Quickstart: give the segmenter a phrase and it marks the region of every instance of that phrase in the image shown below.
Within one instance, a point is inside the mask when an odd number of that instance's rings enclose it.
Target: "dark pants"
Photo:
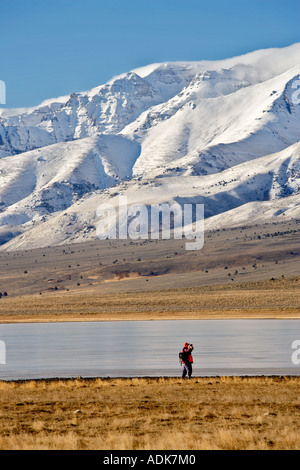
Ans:
[[[192,363],[185,363],[184,365],[183,363],[182,378],[185,378],[187,374],[188,378],[191,378],[192,372]]]

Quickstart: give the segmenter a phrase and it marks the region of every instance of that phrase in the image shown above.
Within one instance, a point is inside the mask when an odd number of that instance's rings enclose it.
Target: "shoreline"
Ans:
[[[81,315],[75,314],[71,315],[59,314],[43,314],[34,316],[28,315],[19,315],[15,314],[7,315],[0,315],[0,324],[40,323],[94,322],[110,322],[133,321],[167,321],[176,320],[180,321],[199,320],[300,320],[300,312],[295,310],[294,312],[284,313],[274,313],[274,311],[265,311],[255,312],[251,311],[243,312],[235,311],[227,312],[217,311],[193,313],[195,312],[184,312],[180,313],[176,312],[164,313],[154,313],[126,314],[122,313],[118,314],[85,314]]]
[[[115,382],[145,382],[143,381],[160,383],[163,382],[172,382],[176,381],[189,382],[212,380],[231,381],[233,382],[238,381],[251,381],[270,380],[278,382],[282,382],[288,380],[300,380],[300,375],[294,374],[288,374],[278,375],[274,374],[250,375],[216,375],[194,376],[190,379],[182,379],[180,375],[176,376],[140,376],[124,377],[120,376],[112,377],[103,377],[99,376],[91,377],[56,377],[12,379],[0,379],[0,385],[7,384],[23,385],[33,382],[37,384],[58,384],[69,383],[84,384],[84,382],[101,382],[111,384]]]

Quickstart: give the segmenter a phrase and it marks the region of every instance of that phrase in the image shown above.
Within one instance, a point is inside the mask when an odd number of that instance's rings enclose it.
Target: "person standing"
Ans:
[[[183,365],[182,376],[183,380],[186,376],[191,379],[192,373],[192,367],[193,361],[192,352],[194,348],[193,345],[186,342],[184,345],[181,355],[182,365]]]

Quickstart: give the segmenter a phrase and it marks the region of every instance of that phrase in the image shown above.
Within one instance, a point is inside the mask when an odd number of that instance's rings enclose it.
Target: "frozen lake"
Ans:
[[[166,321],[82,322],[54,323],[0,324],[0,341],[5,350],[5,364],[0,364],[0,379],[6,380],[60,377],[125,377],[148,376],[181,376],[178,354],[185,341],[195,344],[193,376],[228,375],[300,375],[300,365],[294,365],[292,361],[292,343],[300,338],[300,320],[172,320]],[[2,347],[2,359],[4,354]]]

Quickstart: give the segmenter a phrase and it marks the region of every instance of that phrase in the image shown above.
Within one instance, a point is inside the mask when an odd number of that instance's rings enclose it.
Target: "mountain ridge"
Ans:
[[[187,201],[200,202],[205,206],[207,227],[221,226],[224,221],[229,225],[249,223],[268,217],[299,217],[300,165],[300,104],[294,100],[295,85],[300,79],[300,43],[284,48],[255,51],[239,57],[217,61],[186,62],[154,64],[125,73],[89,91],[45,101],[40,106],[23,110],[0,110],[0,236],[1,250],[25,249],[31,247],[82,241],[96,237],[97,208],[100,203],[115,202],[120,194],[147,204],[177,201],[182,205]]]

